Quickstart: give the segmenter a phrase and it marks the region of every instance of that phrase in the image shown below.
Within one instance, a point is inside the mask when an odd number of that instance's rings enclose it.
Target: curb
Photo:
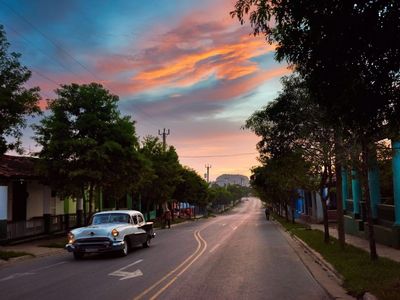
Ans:
[[[344,277],[328,262],[323,258],[321,254],[317,252],[309,246],[302,240],[295,235],[290,233],[291,232],[286,231],[291,237],[292,238],[299,243],[302,248],[311,256],[313,257],[314,261],[320,265],[324,270],[328,270],[335,276],[333,277],[341,286],[343,283]]]
[[[315,262],[321,266],[323,270],[330,273],[331,277],[343,288],[343,283],[344,279],[342,275],[328,262],[322,257],[322,255],[313,249],[301,239],[295,235],[286,230],[278,221],[274,220],[273,221],[280,229],[283,232],[299,245],[299,246],[303,248],[304,252],[311,257]],[[366,291],[360,299],[365,300],[379,300],[376,296],[367,291]],[[348,294],[350,298],[357,299],[352,296]]]
[[[317,252],[309,246],[302,240],[295,235],[285,229],[278,221],[274,220],[272,222],[278,226],[280,230],[284,232],[286,235],[299,244],[299,246],[303,248],[304,252],[310,256],[311,256],[314,261],[321,266],[324,271],[328,271],[330,272],[332,276],[331,277],[341,286],[342,286],[344,278],[343,277],[332,265],[323,258],[321,254]]]

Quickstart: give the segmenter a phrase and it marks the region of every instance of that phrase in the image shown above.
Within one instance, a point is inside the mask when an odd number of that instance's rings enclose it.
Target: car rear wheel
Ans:
[[[127,256],[129,251],[129,247],[128,243],[126,239],[124,239],[124,246],[120,253],[122,257],[123,256]]]
[[[149,235],[146,240],[142,245],[144,248],[148,248],[150,246],[151,238]]]
[[[73,255],[76,260],[79,260],[83,258],[84,257],[84,253],[78,252],[73,252]]]

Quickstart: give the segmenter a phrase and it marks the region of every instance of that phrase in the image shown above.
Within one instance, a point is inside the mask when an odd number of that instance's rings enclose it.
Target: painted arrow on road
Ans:
[[[110,276],[114,276],[123,277],[118,280],[124,280],[133,278],[138,277],[143,275],[142,271],[139,269],[136,270],[132,272],[124,271],[125,270],[130,267],[143,261],[143,259],[141,259],[137,261],[128,265],[113,272],[108,274]]]

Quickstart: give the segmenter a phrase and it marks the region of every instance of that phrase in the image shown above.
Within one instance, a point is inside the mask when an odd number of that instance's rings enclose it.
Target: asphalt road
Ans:
[[[136,248],[126,257],[119,257],[115,255],[94,255],[76,262],[69,253],[21,262],[0,270],[0,299],[7,299],[120,299],[300,299],[331,299],[311,275],[278,229],[276,225],[265,220],[260,201],[256,197],[242,203],[230,213],[222,216],[178,225],[171,229],[159,230],[149,249]]]

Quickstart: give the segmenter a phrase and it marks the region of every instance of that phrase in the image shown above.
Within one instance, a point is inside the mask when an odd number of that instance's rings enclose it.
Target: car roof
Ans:
[[[142,213],[138,211],[134,210],[111,210],[107,211],[103,211],[95,213],[95,215],[107,214],[112,213],[120,213],[132,215],[137,214],[141,214],[142,216]]]

